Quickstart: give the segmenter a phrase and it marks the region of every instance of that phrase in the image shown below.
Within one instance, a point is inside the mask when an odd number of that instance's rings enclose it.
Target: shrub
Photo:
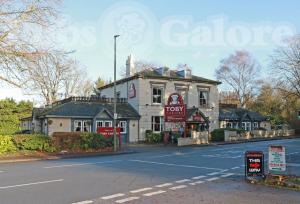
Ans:
[[[43,135],[37,134],[30,135],[26,134],[24,135],[20,134],[18,135],[14,135],[13,137],[13,141],[16,146],[19,150],[29,150],[38,151],[53,152],[56,150],[52,143],[51,139],[50,138]]]
[[[159,143],[163,141],[163,133],[154,133],[150,130],[146,130],[146,134],[145,137],[147,138],[145,138],[147,142],[152,143]]]
[[[57,132],[53,134],[53,136],[54,144],[61,150],[70,150],[74,151],[83,150],[98,149],[102,149],[108,147],[112,147],[113,145],[113,138],[106,138],[102,135],[97,133],[87,132],[81,132],[83,133],[77,132]]]
[[[0,135],[0,154],[6,153],[13,152],[17,151],[17,147],[15,145],[13,141],[13,138],[10,136],[4,135]]]
[[[211,133],[211,141],[217,142],[222,141],[224,141],[224,129],[220,128],[221,129],[214,129]]]

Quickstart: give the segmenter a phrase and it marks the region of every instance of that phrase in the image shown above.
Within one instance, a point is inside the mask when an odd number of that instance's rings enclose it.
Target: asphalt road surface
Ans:
[[[268,145],[273,144],[285,145],[286,149],[289,173],[300,175],[300,139],[279,140],[239,144],[199,147],[186,147],[182,148],[174,147],[134,147],[139,153],[109,156],[105,156],[47,161],[7,164],[0,164],[0,204],[71,204],[76,203],[80,204],[99,203],[154,203],[161,204],[168,203],[172,204],[195,203],[224,203],[228,204],[245,203],[253,204],[260,203],[265,204],[269,203],[276,204],[286,203],[293,204],[300,204],[300,192],[257,185],[249,184],[244,181],[244,152],[248,150],[257,150],[264,151],[267,159]]]

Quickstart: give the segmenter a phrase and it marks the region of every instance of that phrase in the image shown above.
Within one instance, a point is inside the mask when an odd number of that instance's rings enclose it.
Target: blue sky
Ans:
[[[137,59],[150,61],[159,64],[174,67],[179,63],[185,63],[191,66],[195,74],[210,78],[214,78],[214,70],[218,65],[220,60],[236,50],[241,49],[249,50],[253,55],[262,65],[263,69],[262,73],[265,74],[268,63],[268,58],[276,44],[273,42],[269,42],[262,46],[255,46],[252,41],[240,46],[232,46],[230,43],[223,46],[218,46],[210,45],[206,46],[198,45],[189,42],[177,47],[170,46],[160,35],[164,22],[178,20],[182,22],[187,21],[189,25],[185,28],[179,25],[174,25],[170,32],[181,33],[192,36],[195,28],[200,24],[208,25],[208,27],[212,27],[210,20],[214,18],[224,20],[225,31],[237,25],[241,25],[250,30],[256,26],[270,26],[274,29],[279,26],[286,25],[290,27],[294,33],[298,33],[300,26],[300,22],[296,19],[300,19],[300,2],[295,0],[293,1],[273,1],[269,0],[259,1],[233,0],[223,1],[211,0],[203,1],[191,0],[187,1],[171,0],[134,1],[92,0],[77,0],[76,3],[72,0],[66,0],[65,5],[64,12],[70,20],[71,24],[78,24],[81,26],[92,25],[95,29],[94,35],[96,39],[94,44],[90,46],[86,46],[77,44],[72,48],[78,51],[74,54],[81,62],[87,66],[90,77],[102,76],[107,78],[113,76],[112,69],[112,50],[113,46],[112,41],[112,36],[114,32],[119,35],[118,28],[112,28],[114,20],[106,24],[105,16],[117,16],[116,12],[119,12],[121,17],[128,14],[136,12],[144,22],[153,24],[146,28],[147,32],[151,32],[152,36],[147,37],[137,42],[133,42],[128,46],[124,45],[118,52],[118,70],[125,64],[126,56],[132,53]],[[106,27],[110,27],[108,32],[103,34],[103,29],[109,29]],[[129,4],[133,8],[125,10]],[[148,48],[143,51],[142,46]],[[149,41],[145,44],[142,40]],[[268,39],[270,35],[264,37]],[[120,41],[123,36],[121,34]],[[143,37],[144,34],[139,34]]]
[[[262,67],[262,75],[266,78],[269,61],[269,57],[276,46],[280,45],[281,39],[299,33],[300,27],[300,2],[296,0],[277,1],[273,0],[235,0],[220,1],[216,0],[190,0],[186,1],[172,0],[144,0],[140,1],[122,0],[65,0],[61,10],[64,15],[62,22],[64,30],[60,32],[57,38],[63,46],[70,50],[77,50],[73,55],[86,67],[89,79],[93,80],[100,76],[106,79],[113,78],[113,34],[121,34],[118,43],[117,63],[118,73],[124,67],[126,58],[129,54],[133,54],[137,60],[144,60],[158,64],[176,68],[178,63],[188,64],[193,69],[193,74],[214,79],[214,70],[218,67],[220,60],[239,49],[248,50],[258,60]],[[11,96],[13,92],[6,89],[0,97]],[[19,90],[13,97],[23,97]]]

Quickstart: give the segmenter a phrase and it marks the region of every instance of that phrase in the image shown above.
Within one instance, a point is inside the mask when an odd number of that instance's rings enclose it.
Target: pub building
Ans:
[[[145,131],[150,130],[157,133],[167,131],[184,131],[184,136],[188,137],[192,137],[203,132],[207,133],[219,127],[218,86],[220,82],[193,75],[191,70],[186,66],[179,70],[173,70],[167,67],[154,67],[138,72],[136,71],[132,55],[127,57],[126,66],[126,76],[116,82],[117,98],[127,98],[127,103],[131,105],[135,111],[139,114],[138,131],[136,135],[130,135],[127,142],[137,142],[145,140]],[[177,104],[169,104],[169,100],[172,96],[176,98],[176,93],[181,98],[185,111],[184,119],[168,121],[166,117],[166,106],[170,105],[175,107],[175,113]],[[110,83],[98,89],[101,98],[114,98],[114,84]],[[173,102],[179,102],[174,99]]]

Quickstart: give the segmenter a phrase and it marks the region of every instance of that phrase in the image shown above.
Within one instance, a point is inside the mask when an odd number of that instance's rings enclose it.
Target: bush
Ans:
[[[17,148],[14,143],[13,140],[12,136],[2,135],[0,135],[0,154],[6,153],[13,152],[17,151]]]
[[[146,138],[145,138],[147,142],[152,143],[159,143],[163,141],[163,133],[153,133],[153,131],[151,130],[146,130]]]
[[[211,133],[211,141],[215,142],[224,141],[224,129],[220,128],[221,129],[214,129]]]
[[[20,134],[18,135],[14,135],[13,137],[13,141],[16,147],[20,150],[29,150],[38,151],[53,152],[56,150],[52,143],[51,139],[50,138],[40,134],[36,134],[30,135],[26,134],[24,135]]]
[[[85,132],[79,133],[81,132],[57,132],[53,134],[53,138],[55,146],[59,148],[61,150],[67,150],[78,151],[78,150],[103,149],[107,147],[112,147],[113,145],[113,138],[106,138],[102,135],[97,133]]]

